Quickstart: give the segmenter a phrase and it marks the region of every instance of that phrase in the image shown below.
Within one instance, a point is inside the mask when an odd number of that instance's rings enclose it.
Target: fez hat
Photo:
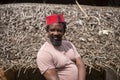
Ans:
[[[61,14],[52,14],[54,15],[47,16],[46,19],[46,25],[49,25],[60,22],[65,22],[64,19],[63,15]]]

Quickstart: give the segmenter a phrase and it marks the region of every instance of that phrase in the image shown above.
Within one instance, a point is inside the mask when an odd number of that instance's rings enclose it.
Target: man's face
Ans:
[[[50,25],[48,31],[48,36],[50,40],[54,47],[55,46],[60,46],[62,42],[62,37],[64,33],[63,26],[62,25],[58,23],[53,23],[55,24]]]

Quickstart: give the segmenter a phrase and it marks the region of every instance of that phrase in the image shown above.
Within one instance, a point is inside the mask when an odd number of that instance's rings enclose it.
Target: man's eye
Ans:
[[[56,30],[54,29],[50,29],[51,32],[52,30],[52,32]]]
[[[62,32],[62,30],[57,30],[58,32]]]

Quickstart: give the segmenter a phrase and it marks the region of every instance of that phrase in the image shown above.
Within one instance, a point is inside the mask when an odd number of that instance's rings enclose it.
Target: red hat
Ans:
[[[46,19],[46,24],[49,25],[55,23],[61,22],[65,22],[64,19],[63,15],[61,14],[52,14],[54,15],[47,16]]]

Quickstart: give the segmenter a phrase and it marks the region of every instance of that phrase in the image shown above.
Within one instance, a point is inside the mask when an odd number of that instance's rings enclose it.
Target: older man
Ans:
[[[47,43],[46,41],[40,49],[37,55],[37,64],[40,71],[44,76],[47,80],[85,80],[85,67],[83,62],[75,47],[71,42],[64,40],[62,40],[62,38],[64,34],[66,31],[66,24],[64,20],[64,18],[62,14],[52,14],[54,15],[47,16],[46,19],[46,30],[48,38]]]

